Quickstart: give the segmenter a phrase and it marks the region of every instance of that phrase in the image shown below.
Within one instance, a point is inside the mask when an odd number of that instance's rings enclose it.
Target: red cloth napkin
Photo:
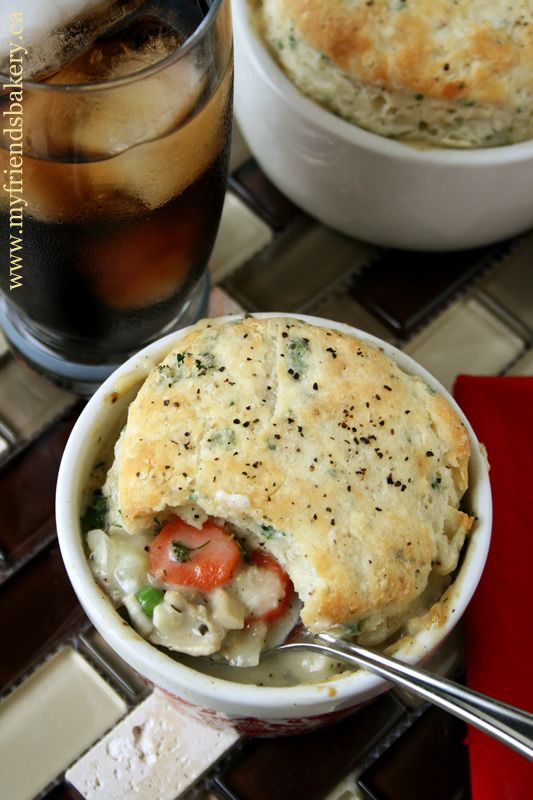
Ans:
[[[466,613],[467,682],[470,687],[533,712],[533,647],[532,634],[533,602],[533,377],[477,377],[460,375],[454,385],[454,395],[488,453],[494,508],[492,539],[486,567],[475,595]],[[533,797],[533,764],[476,729],[470,727],[468,736],[473,800],[526,800]]]

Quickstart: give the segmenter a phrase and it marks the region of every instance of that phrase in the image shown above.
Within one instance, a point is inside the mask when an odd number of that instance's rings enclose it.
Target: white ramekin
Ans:
[[[247,0],[233,0],[235,55],[235,113],[245,138],[266,175],[296,204],[321,221],[344,233],[382,246],[434,251],[477,247],[515,235],[533,226],[533,141],[506,146],[472,150],[421,149],[371,133],[341,119],[304,96],[288,79],[260,39],[250,19],[250,5]]]
[[[317,684],[278,688],[239,684],[209,676],[181,664],[146,641],[129,626],[113,607],[107,596],[95,581],[87,560],[79,522],[82,509],[82,496],[92,468],[98,459],[103,444],[115,441],[124,422],[127,408],[151,367],[160,361],[190,328],[170,334],[141,351],[112,374],[89,401],[75,425],[65,449],[58,476],[56,504],[57,531],[65,567],[80,602],[95,627],[114,650],[147,681],[159,687],[192,714],[203,718],[216,725],[233,725],[243,732],[258,734],[301,732],[331,722],[388,688],[388,683],[363,671]],[[442,626],[429,629],[405,641],[398,655],[409,662],[418,662],[433,651],[460,619],[477,586],[486,560],[490,538],[492,514],[491,495],[486,458],[470,425],[452,398],[431,375],[408,356],[374,336],[343,324],[303,315],[290,315],[318,325],[352,334],[381,348],[406,371],[419,376],[448,399],[463,420],[472,441],[472,455],[470,467],[469,507],[477,518],[468,542],[459,575],[454,583],[449,606],[450,612]],[[254,316],[261,318],[289,315],[262,313]]]

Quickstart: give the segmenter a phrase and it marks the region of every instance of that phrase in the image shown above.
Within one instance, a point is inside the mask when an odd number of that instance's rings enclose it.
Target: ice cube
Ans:
[[[149,142],[126,152],[107,163],[108,177],[116,185],[133,198],[140,200],[145,207],[152,209],[157,208],[182,192],[205,172],[223,147],[226,134],[226,112],[231,83],[231,75],[229,71],[217,91],[203,108],[173,133],[156,141]]]
[[[25,114],[25,152],[35,157],[77,161],[95,161],[110,158],[140,143],[165,135],[178,126],[192,111],[204,89],[205,77],[190,56],[166,65],[150,74],[135,78],[136,73],[165,59],[179,44],[178,34],[155,19],[137,21],[144,33],[135,40],[135,31],[129,31],[130,38],[118,34],[95,43],[90,49],[38,87],[27,88]],[[84,89],[82,84],[104,81],[109,80],[102,88]],[[70,89],[51,91],[48,87],[68,83]],[[116,86],[113,81],[130,75],[135,77]],[[80,84],[80,90],[71,87]]]
[[[209,101],[180,126],[179,114],[187,114],[187,107],[179,106],[173,99],[177,130],[164,137],[143,143],[111,158],[86,162],[61,160],[65,153],[76,154],[77,136],[94,139],[103,134],[92,128],[96,122],[88,116],[86,108],[80,113],[77,126],[72,126],[65,108],[61,109],[59,101],[74,102],[70,92],[57,98],[50,97],[47,91],[27,91],[25,103],[25,153],[42,157],[26,158],[24,168],[24,196],[29,205],[26,213],[45,221],[73,221],[81,218],[112,217],[118,214],[135,215],[161,206],[181,193],[208,168],[222,148],[225,138],[228,97],[231,87],[231,73],[229,69],[221,84]],[[0,145],[0,168],[8,168],[8,146],[4,151]],[[182,72],[185,64],[175,64],[172,68]],[[57,160],[52,160],[55,148]],[[3,198],[7,205],[7,192]]]
[[[95,41],[89,49],[67,65],[50,79],[50,83],[69,84],[78,84],[119,79],[133,74],[162,60],[176,50],[185,38],[173,27],[155,16],[143,15],[129,19],[107,35]]]
[[[206,171],[220,151],[228,134],[226,125],[227,121],[228,97],[231,90],[231,68],[227,72],[216,91],[206,104],[171,134],[158,140],[146,143],[127,151],[107,162],[107,178],[125,194],[140,201],[147,208],[154,209],[163,205],[172,198],[180,194]]]
[[[24,48],[24,75],[26,79],[52,73],[86,47],[100,34],[142,4],[143,0],[47,0],[41,3],[34,0],[19,0],[8,13],[4,9],[0,15],[0,71],[8,73],[10,52],[17,46]]]

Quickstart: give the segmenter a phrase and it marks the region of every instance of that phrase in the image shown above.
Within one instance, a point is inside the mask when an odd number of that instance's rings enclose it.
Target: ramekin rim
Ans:
[[[319,705],[333,709],[348,699],[375,693],[386,686],[383,680],[369,673],[359,671],[320,682],[286,687],[267,687],[233,682],[197,671],[167,656],[138,634],[114,610],[108,597],[95,581],[86,558],[81,537],[72,522],[72,509],[75,487],[78,453],[106,408],[106,400],[113,391],[118,378],[129,374],[148,362],[155,364],[192,326],[165,335],[135,354],[110,375],[89,400],[75,424],[65,448],[58,475],[56,498],[56,520],[59,545],[69,578],[83,607],[91,605],[88,614],[92,620],[96,618],[115,643],[119,641],[122,658],[127,650],[129,664],[140,671],[139,663],[150,660],[152,673],[160,677],[149,678],[168,691],[177,691],[178,687],[185,687],[208,699],[216,699],[217,704],[229,703],[253,714],[266,713],[278,707],[284,709],[293,708],[305,715],[306,708]],[[442,626],[417,634],[416,641],[419,646],[413,653],[399,653],[405,660],[414,662],[439,645],[461,617],[473,594],[481,576],[489,547],[491,524],[491,502],[490,485],[479,442],[469,422],[449,392],[430,373],[407,354],[376,336],[346,324],[309,315],[280,312],[259,312],[251,315],[256,318],[292,318],[342,331],[361,338],[380,348],[404,368],[419,376],[444,395],[457,411],[470,436],[473,454],[481,471],[477,484],[484,496],[486,518],[479,536],[481,552],[468,573],[469,585],[458,592],[454,617],[450,614]],[[227,315],[217,319],[236,320],[247,316],[243,313]],[[171,669],[178,677],[177,682],[165,677]],[[129,634],[124,637],[125,625]]]

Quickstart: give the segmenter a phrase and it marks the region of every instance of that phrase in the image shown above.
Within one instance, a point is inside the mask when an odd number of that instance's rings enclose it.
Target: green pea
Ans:
[[[151,619],[152,618],[155,607],[163,601],[164,595],[164,591],[151,586],[145,586],[137,591],[135,595],[145,615]]]

